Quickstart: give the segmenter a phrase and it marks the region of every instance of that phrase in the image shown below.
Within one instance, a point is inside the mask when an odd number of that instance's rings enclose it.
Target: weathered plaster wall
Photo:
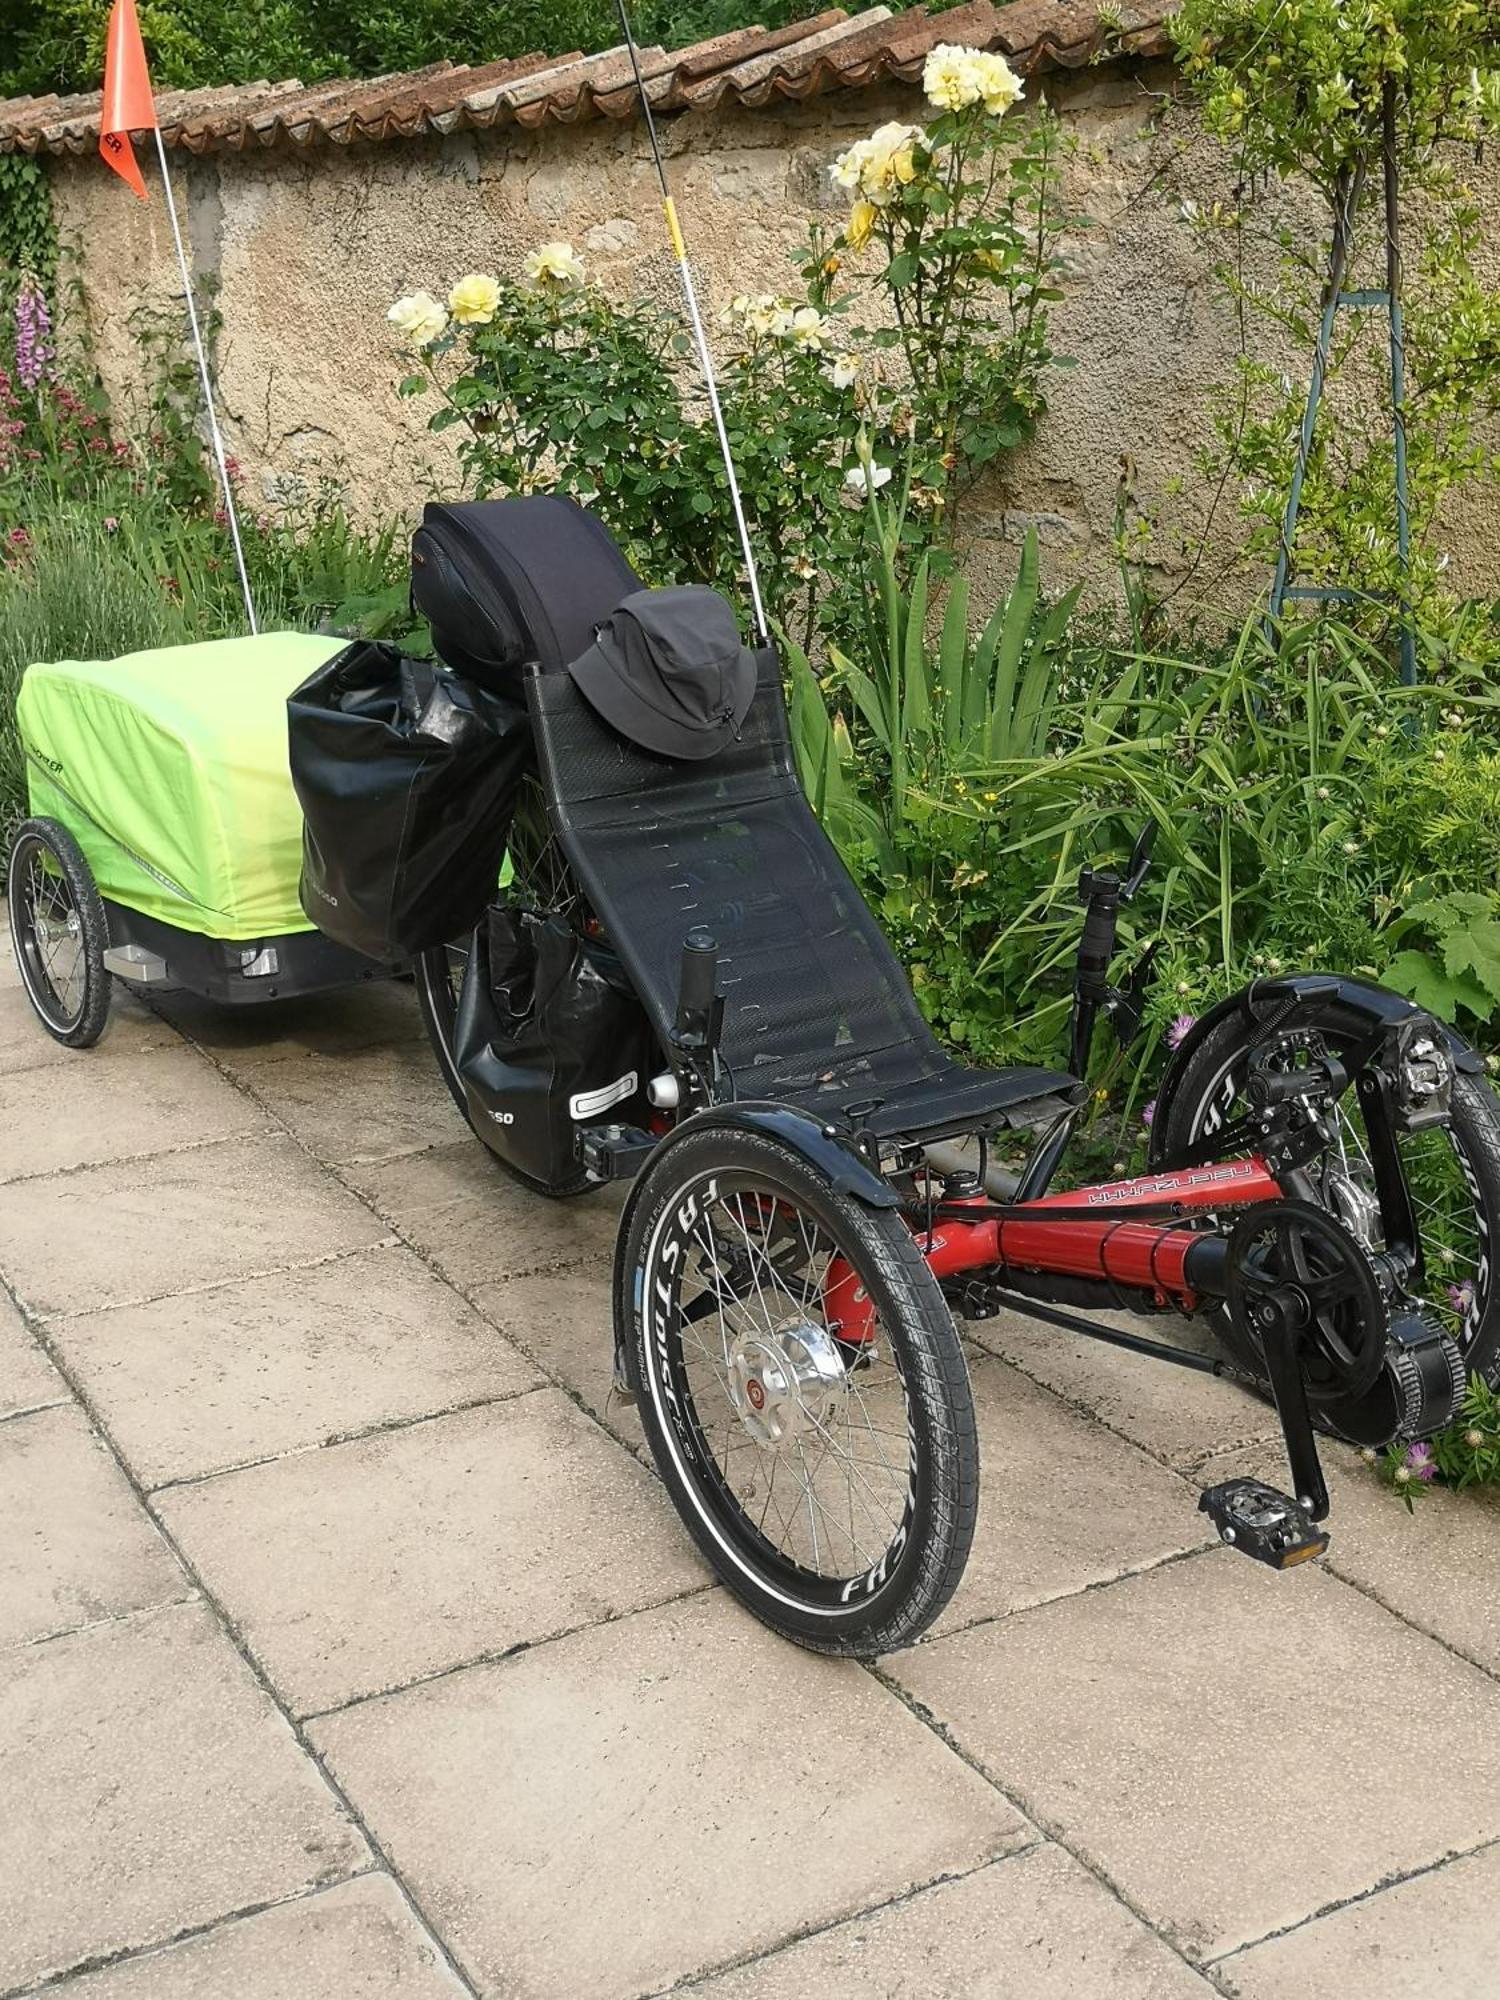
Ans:
[[[319,151],[311,155],[216,153],[179,168],[199,267],[217,274],[223,323],[217,362],[231,446],[268,502],[333,479],[369,517],[414,510],[428,491],[453,492],[456,472],[447,445],[424,433],[421,408],[394,396],[403,363],[383,316],[392,297],[424,285],[440,295],[467,269],[513,268],[536,241],[566,235],[609,287],[651,287],[676,300],[675,272],[663,250],[653,174],[639,125],[598,124]],[[1171,69],[1119,64],[1048,82],[1077,146],[1067,174],[1069,204],[1088,220],[1067,242],[1067,301],[1055,310],[1055,345],[1077,364],[1053,380],[1051,409],[1036,441],[973,499],[971,566],[982,589],[1009,576],[1019,535],[1035,520],[1054,582],[1080,575],[1113,589],[1112,533],[1121,474],[1130,479],[1137,506],[1161,521],[1148,553],[1164,585],[1188,579],[1182,594],[1234,595],[1232,506],[1214,513],[1194,460],[1208,438],[1206,390],[1230,374],[1235,328],[1180,217],[1181,201],[1232,197],[1229,163],[1171,96]],[[707,299],[715,308],[736,291],[783,288],[808,215],[841,212],[824,170],[838,148],[887,117],[920,115],[916,90],[894,85],[751,113],[687,114],[666,123],[678,192]],[[176,289],[162,204],[137,205],[89,162],[57,161],[53,179],[63,238],[74,253],[103,377],[122,409],[140,392],[139,357],[129,322],[144,301],[169,305]],[[1500,494],[1470,488],[1449,522],[1454,578],[1465,591],[1500,593]],[[1490,253],[1500,262],[1500,162],[1480,171]],[[1310,205],[1289,219],[1310,231],[1318,220]]]

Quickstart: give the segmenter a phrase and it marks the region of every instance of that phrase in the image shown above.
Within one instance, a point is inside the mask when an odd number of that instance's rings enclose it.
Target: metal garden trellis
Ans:
[[[1340,183],[1321,324],[1270,598],[1270,632],[1274,642],[1287,601],[1368,603],[1373,594],[1350,586],[1324,587],[1295,584],[1295,541],[1305,479],[1315,437],[1337,317],[1342,309],[1383,309],[1388,313],[1391,398],[1394,433],[1394,491],[1401,586],[1398,603],[1401,639],[1401,681],[1414,686],[1418,674],[1410,589],[1411,540],[1407,450],[1405,335],[1403,312],[1397,133],[1397,83],[1392,77],[1385,82],[1382,106],[1382,162],[1386,243],[1386,282],[1383,288],[1345,290],[1357,213],[1367,177],[1366,160],[1344,170]]]

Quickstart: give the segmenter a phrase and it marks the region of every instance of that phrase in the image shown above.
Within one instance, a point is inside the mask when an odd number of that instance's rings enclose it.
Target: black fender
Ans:
[[[705,1108],[680,1121],[650,1155],[645,1169],[635,1178],[623,1208],[615,1246],[613,1286],[616,1378],[638,1392],[640,1386],[634,1379],[633,1344],[627,1336],[628,1321],[635,1308],[632,1274],[626,1269],[626,1246],[646,1175],[688,1135],[713,1130],[756,1133],[778,1139],[821,1174],[836,1191],[876,1208],[896,1208],[901,1198],[844,1133],[802,1108],[768,1101],[746,1101]]]
[[[1259,979],[1217,1005],[1200,1018],[1169,1059],[1156,1100],[1150,1151],[1151,1164],[1157,1164],[1165,1151],[1163,1136],[1176,1093],[1187,1069],[1204,1042],[1226,1020],[1238,1015],[1250,1023],[1262,1021],[1292,998],[1318,1005],[1320,1023],[1336,1033],[1373,1038],[1390,1028],[1417,1020],[1428,1022],[1443,1037],[1458,1071],[1483,1075],[1483,1059],[1452,1027],[1427,1013],[1408,998],[1364,980],[1341,974],[1297,974]]]

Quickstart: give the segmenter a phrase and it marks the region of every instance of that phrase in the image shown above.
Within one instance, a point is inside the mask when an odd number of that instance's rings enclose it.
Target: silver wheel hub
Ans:
[[[798,1320],[775,1330],[742,1335],[729,1353],[728,1384],[730,1398],[747,1432],[761,1447],[776,1448],[827,1430],[840,1409],[846,1392],[846,1369],[835,1342],[825,1326]]]

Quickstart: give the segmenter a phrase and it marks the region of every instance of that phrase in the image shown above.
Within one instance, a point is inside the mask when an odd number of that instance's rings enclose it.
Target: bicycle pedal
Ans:
[[[1224,1544],[1280,1571],[1324,1554],[1331,1538],[1294,1498],[1254,1478],[1234,1478],[1206,1490],[1200,1498],[1199,1508],[1210,1516]]]

